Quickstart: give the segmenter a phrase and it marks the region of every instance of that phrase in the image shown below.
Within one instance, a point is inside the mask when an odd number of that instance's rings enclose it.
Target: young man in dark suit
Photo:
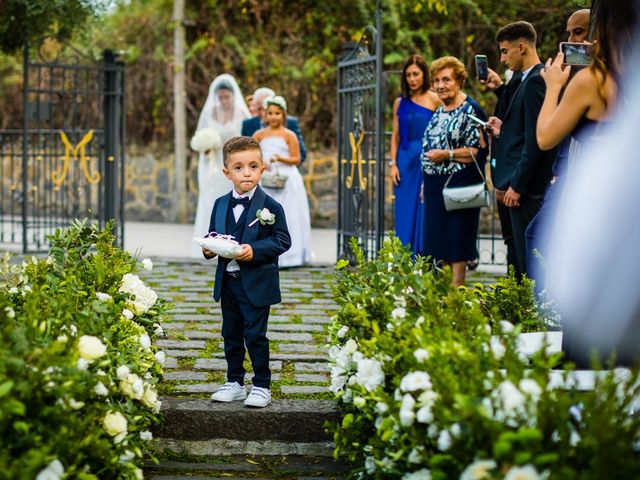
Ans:
[[[235,236],[243,249],[234,259],[218,258],[213,295],[215,301],[221,301],[225,358],[228,366],[227,383],[211,396],[213,401],[227,402],[245,399],[245,406],[264,407],[271,403],[269,357],[269,344],[266,334],[270,306],[281,301],[279,282],[278,257],[290,248],[291,242],[283,207],[264,192],[258,184],[265,168],[258,142],[250,137],[234,137],[226,142],[223,148],[224,175],[234,184],[233,190],[215,201],[211,215],[209,232]],[[245,345],[250,357],[254,373],[252,390],[247,398],[244,384],[245,370],[243,366],[245,355]],[[215,253],[203,248],[203,254],[208,259],[215,257]]]
[[[526,263],[525,230],[541,206],[546,189],[552,176],[552,167],[555,157],[555,150],[541,151],[536,141],[536,121],[545,96],[546,85],[539,73],[543,66],[539,59],[536,49],[536,31],[530,23],[520,21],[508,25],[497,31],[496,40],[500,45],[501,61],[515,72],[520,72],[522,78],[505,108],[501,118],[491,117],[489,123],[498,139],[491,162],[492,170],[492,178],[496,191],[498,201],[508,208],[518,269],[521,274],[527,274]]]
[[[269,97],[276,95],[272,89],[265,87],[261,87],[254,92],[252,101],[257,112],[257,116],[244,120],[242,126],[241,135],[251,137],[256,132],[267,125],[264,122],[265,111],[263,102]],[[298,139],[300,148],[300,161],[299,168],[306,159],[306,147],[303,140],[299,125],[299,121],[297,117],[291,115],[287,115],[287,128],[295,133]]]

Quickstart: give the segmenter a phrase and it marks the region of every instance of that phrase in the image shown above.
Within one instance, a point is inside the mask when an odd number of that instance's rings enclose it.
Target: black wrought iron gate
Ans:
[[[105,51],[102,64],[32,62],[25,51],[23,69],[23,113],[22,124],[12,129],[0,130],[0,247],[7,249],[20,249],[26,253],[46,250],[48,246],[46,236],[59,227],[67,227],[74,218],[88,218],[102,226],[110,219],[116,219],[118,244],[123,243],[124,199],[124,167],[125,119],[124,96],[125,66],[111,51]]]
[[[374,257],[381,246],[385,234],[384,217],[385,184],[383,107],[382,102],[383,85],[382,70],[382,43],[380,12],[378,8],[375,28],[367,27],[360,41],[338,62],[338,99],[337,103],[338,125],[337,139],[338,157],[338,255],[342,258],[353,259],[349,242],[351,237],[355,237],[368,259]]]

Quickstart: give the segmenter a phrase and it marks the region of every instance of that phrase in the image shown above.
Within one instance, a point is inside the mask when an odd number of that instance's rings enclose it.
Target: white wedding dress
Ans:
[[[210,217],[214,202],[219,197],[229,192],[233,187],[232,182],[225,177],[222,170],[223,166],[222,145],[232,137],[240,135],[243,120],[249,117],[250,115],[238,86],[232,76],[224,74],[216,78],[211,84],[209,96],[206,101],[200,116],[196,131],[205,128],[213,128],[218,132],[221,138],[221,147],[206,154],[200,152],[198,164],[198,201],[194,226],[194,237],[202,237],[207,234],[210,221]],[[232,85],[234,93],[234,112],[231,120],[225,123],[218,122],[214,117],[216,110],[219,106],[215,94],[217,85],[222,81]],[[191,256],[195,258],[203,258],[202,249],[197,243],[193,242],[191,249]]]
[[[271,166],[271,170],[288,177],[283,189],[275,189],[264,187],[265,192],[282,205],[285,212],[287,224],[291,238],[291,248],[279,257],[279,267],[289,267],[305,265],[311,262],[313,258],[311,240],[310,214],[306,190],[302,176],[296,165],[289,165],[279,162],[274,162]],[[290,154],[287,142],[282,136],[269,136],[261,140],[260,144],[264,161],[269,164],[269,159],[276,154],[288,158]]]

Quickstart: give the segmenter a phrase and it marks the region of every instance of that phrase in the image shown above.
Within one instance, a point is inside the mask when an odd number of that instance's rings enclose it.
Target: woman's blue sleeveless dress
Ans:
[[[400,143],[397,154],[396,161],[400,174],[400,184],[394,188],[395,200],[395,232],[402,244],[410,246],[414,253],[422,253],[424,245],[424,204],[420,202],[420,191],[423,177],[421,164],[422,140],[426,128],[434,112],[417,104],[408,98],[402,97],[397,111],[398,117]]]

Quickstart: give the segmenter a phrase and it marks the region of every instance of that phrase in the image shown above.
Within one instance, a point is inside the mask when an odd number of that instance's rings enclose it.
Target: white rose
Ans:
[[[68,339],[67,335],[66,335],[62,334],[64,335],[59,335],[56,340],[60,342],[61,343],[65,343],[69,340]]]
[[[496,359],[500,360],[504,355],[506,351],[506,347],[504,345],[498,337],[491,337],[490,342],[490,348],[493,355]]]
[[[353,405],[359,408],[361,408],[365,406],[366,405],[366,401],[365,398],[358,396],[356,397],[355,397],[353,401]]]
[[[536,401],[538,400],[542,392],[542,390],[538,383],[534,380],[530,379],[522,379],[519,383],[519,389],[524,393],[530,396]]]
[[[373,474],[375,472],[376,468],[375,460],[372,456],[367,456],[365,459],[365,464],[364,464],[366,472],[369,474]]]
[[[417,448],[413,448],[406,460],[410,463],[417,464],[421,463],[422,459],[422,453],[421,449]]]
[[[89,362],[83,358],[79,358],[77,361],[76,368],[79,370],[87,370],[88,366],[89,366]]]
[[[166,355],[164,351],[157,351],[154,356],[156,360],[159,364],[164,365],[166,359]]]
[[[401,425],[406,426],[411,426],[414,422],[415,417],[415,413],[413,410],[415,405],[415,401],[413,397],[409,394],[405,394],[402,400],[401,409],[400,407],[399,416]]]
[[[134,374],[128,374],[125,379],[120,382],[120,388],[124,394],[132,398],[137,399],[141,399],[144,391],[144,388],[142,380],[138,375]]]
[[[503,408],[507,416],[511,416],[523,409],[525,402],[525,397],[515,386],[512,382],[506,380],[499,385],[496,389],[500,399],[501,399]]]
[[[460,480],[480,480],[487,479],[491,478],[489,471],[495,469],[497,465],[494,460],[477,460],[471,464],[461,473]]]
[[[99,300],[104,301],[108,301],[112,300],[112,298],[109,294],[101,292],[96,292],[96,296]]]
[[[141,262],[144,269],[148,270],[152,270],[153,268],[153,262],[148,258],[146,258]]]
[[[123,366],[118,367],[116,371],[117,378],[121,380],[124,380],[130,372],[130,369],[125,365],[121,365]]]
[[[499,322],[500,328],[503,333],[510,333],[514,330],[514,326],[511,322],[503,320]]]
[[[134,452],[133,452],[129,450],[125,450],[123,454],[119,456],[119,463],[129,463],[135,456]]]
[[[162,404],[162,402],[158,400],[159,401],[156,401],[153,407],[152,411],[157,414],[158,412],[159,414]]]
[[[149,441],[153,439],[153,437],[152,432],[151,432],[147,430],[147,431],[140,432],[140,439],[144,441]]]
[[[396,320],[397,319],[404,319],[406,316],[406,312],[405,308],[399,307],[394,309],[391,313],[391,315],[392,319]]]
[[[414,353],[414,356],[418,362],[423,362],[429,358],[429,354],[428,350],[422,348],[418,348]]]
[[[540,480],[540,476],[533,465],[526,465],[521,467],[515,466],[509,470],[503,480]]]
[[[147,385],[142,396],[141,400],[144,405],[150,408],[154,407],[157,401],[157,393],[155,389],[151,385]]]
[[[262,208],[260,212],[259,219],[263,221],[268,221],[270,220],[272,215],[270,211],[266,208]]]
[[[80,337],[78,344],[78,350],[81,357],[82,358],[90,362],[104,355],[107,349],[100,339],[94,336],[84,335]]]
[[[126,308],[124,308],[122,312],[123,317],[129,320],[133,319],[134,315],[132,311]]]
[[[149,350],[151,346],[151,341],[149,335],[145,333],[141,335],[139,340],[141,345],[144,350]]]
[[[389,410],[389,406],[386,403],[382,402],[377,402],[375,406],[376,411],[382,414],[387,412]]]
[[[432,477],[429,469],[422,469],[417,471],[409,473],[404,474],[404,475],[401,480],[431,480]]]
[[[439,435],[438,437],[437,444],[439,450],[442,451],[448,451],[451,446],[452,442],[452,438],[450,432],[447,430],[442,430]]]
[[[109,394],[107,387],[101,382],[97,382],[97,383],[94,388],[94,392],[98,395],[101,396],[105,396]]]
[[[421,390],[432,390],[432,384],[428,373],[420,371],[410,372],[403,377],[400,384],[400,389],[404,392],[411,392]]]
[[[154,323],[153,326],[154,330],[154,334],[157,336],[160,336],[164,334],[164,331],[161,325],[157,323]]]
[[[85,404],[86,403],[79,401],[74,400],[76,399],[71,398],[68,402],[69,406],[74,410],[78,410],[82,408]]]
[[[416,418],[418,422],[426,424],[430,424],[434,419],[431,406],[429,405],[425,405],[418,410],[416,414]]]
[[[342,350],[345,354],[350,355],[357,351],[358,347],[357,342],[353,339],[348,339],[344,346],[343,346]]]
[[[36,480],[59,480],[65,472],[64,468],[62,464],[58,459],[54,459],[53,461],[48,464],[46,468],[40,471],[36,477]]]
[[[15,318],[15,312],[13,308],[8,306],[6,308],[5,306],[5,311],[8,318]]]
[[[128,424],[126,418],[119,412],[110,412],[105,415],[103,421],[103,425],[107,433],[111,436],[116,436],[122,434],[126,435],[127,429]]]
[[[129,305],[134,309],[136,313],[140,314],[144,313],[156,303],[158,297],[156,293],[150,288],[146,286],[138,276],[131,274],[125,274],[122,280],[122,284],[118,291],[131,294],[134,298],[129,301]]]
[[[344,338],[349,329],[347,326],[343,326],[338,330],[337,335],[337,337],[340,338]]]
[[[363,358],[357,361],[357,371],[355,375],[355,382],[370,391],[374,390],[384,383],[384,374],[380,362],[374,359]]]

